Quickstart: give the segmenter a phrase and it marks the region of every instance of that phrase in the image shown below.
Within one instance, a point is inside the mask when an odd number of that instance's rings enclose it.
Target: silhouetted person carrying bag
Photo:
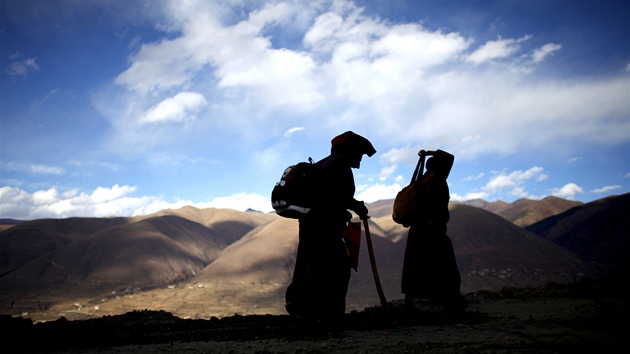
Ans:
[[[352,210],[362,218],[367,217],[368,211],[363,202],[354,199],[355,185],[351,168],[359,168],[363,153],[371,157],[376,151],[370,142],[363,137],[352,132],[348,131],[332,139],[331,155],[316,163],[315,190],[313,204],[310,212],[299,219],[299,241],[293,279],[286,292],[286,309],[291,316],[303,319],[313,319],[334,320],[340,318],[345,312],[345,303],[350,275],[351,261],[342,236],[353,215],[347,210]]]
[[[450,197],[447,179],[454,161],[454,156],[442,150],[432,151],[421,150],[419,154],[422,162],[426,156],[433,156],[426,161],[426,172],[423,176],[419,170],[417,197],[418,204],[410,218],[410,225],[405,252],[402,275],[402,292],[405,296],[405,309],[412,312],[415,308],[414,298],[428,298],[432,303],[444,306],[444,311],[455,311],[464,310],[467,306],[460,292],[461,278],[457,265],[451,240],[447,235],[447,223],[450,217],[448,206]]]

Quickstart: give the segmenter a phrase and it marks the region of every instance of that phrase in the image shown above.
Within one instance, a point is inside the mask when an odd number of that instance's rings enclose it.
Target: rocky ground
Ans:
[[[630,302],[626,280],[582,281],[576,284],[562,285],[552,284],[537,288],[517,289],[506,288],[498,292],[479,292],[466,295],[469,307],[466,311],[458,313],[444,313],[441,308],[424,301],[417,301],[417,312],[412,316],[405,315],[400,301],[392,301],[384,308],[379,306],[347,314],[341,323],[330,324],[297,322],[286,315],[267,315],[233,316],[206,320],[178,318],[165,311],[135,311],[120,315],[92,319],[71,321],[64,318],[35,324],[29,319],[0,315],[0,322],[4,345],[3,352],[124,353],[174,352],[181,353],[457,353],[564,353],[622,352],[629,329]]]

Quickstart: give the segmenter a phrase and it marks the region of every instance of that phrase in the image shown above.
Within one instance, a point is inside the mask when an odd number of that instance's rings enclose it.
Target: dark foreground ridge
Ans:
[[[630,304],[627,278],[609,277],[597,281],[587,280],[568,285],[550,284],[537,288],[516,289],[506,288],[498,292],[477,292],[465,296],[470,305],[467,311],[456,313],[444,313],[440,307],[418,300],[415,314],[404,313],[402,300],[391,301],[385,308],[379,306],[347,314],[340,323],[299,322],[287,316],[262,315],[242,316],[236,315],[219,319],[182,319],[163,311],[134,311],[121,315],[69,322],[63,317],[55,321],[34,324],[31,320],[19,317],[0,316],[0,324],[3,337],[3,352],[145,352],[149,351],[170,352],[205,352],[223,350],[227,352],[271,353],[382,352],[465,352],[469,353],[492,352],[584,353],[602,349],[611,352],[622,351],[622,336],[627,335]]]

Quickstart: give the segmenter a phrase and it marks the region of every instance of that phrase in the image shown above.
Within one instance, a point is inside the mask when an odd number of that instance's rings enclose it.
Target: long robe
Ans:
[[[447,223],[450,217],[448,206],[450,196],[446,180],[453,165],[454,156],[439,149],[431,159],[431,168],[427,167],[427,174],[422,177],[421,198],[423,207],[419,211],[409,229],[404,259],[402,277],[401,290],[407,297],[416,298],[428,298],[437,303],[449,304],[459,301],[461,296],[460,292],[461,278],[457,266],[451,239],[447,235]]]
[[[305,318],[331,319],[345,314],[345,301],[350,275],[350,260],[342,237],[351,216],[347,209],[351,209],[356,201],[353,197],[355,190],[354,180],[350,165],[343,155],[331,155],[318,163],[318,185],[316,193],[316,201],[310,213],[299,220],[299,241],[293,278],[286,292],[287,311],[294,316]]]

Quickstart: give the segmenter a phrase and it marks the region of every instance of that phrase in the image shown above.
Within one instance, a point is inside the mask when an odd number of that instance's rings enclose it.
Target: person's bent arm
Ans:
[[[437,178],[446,180],[452,168],[454,161],[454,155],[439,149],[434,151],[426,151],[426,156],[433,156],[434,161],[435,165],[433,175]]]

